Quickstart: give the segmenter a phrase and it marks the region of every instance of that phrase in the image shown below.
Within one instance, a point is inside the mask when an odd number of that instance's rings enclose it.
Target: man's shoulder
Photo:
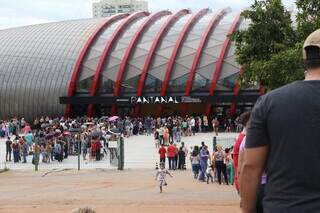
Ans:
[[[296,91],[301,89],[302,81],[296,81],[289,84],[283,86],[279,88],[273,90],[269,92],[265,95],[264,96],[266,99],[271,98],[282,96],[285,96],[291,93],[296,93]]]

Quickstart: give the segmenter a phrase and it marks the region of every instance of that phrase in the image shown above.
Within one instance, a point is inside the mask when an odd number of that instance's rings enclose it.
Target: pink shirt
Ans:
[[[266,184],[267,182],[267,175],[265,171],[264,171],[261,178],[261,184]],[[245,151],[246,137],[243,138],[245,139],[243,139],[241,144],[240,147],[240,153],[244,151]]]

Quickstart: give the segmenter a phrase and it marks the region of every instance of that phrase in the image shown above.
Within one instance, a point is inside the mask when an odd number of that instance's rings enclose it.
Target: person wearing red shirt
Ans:
[[[239,183],[238,179],[239,175],[238,171],[238,162],[240,150],[240,146],[244,139],[246,135],[246,127],[248,120],[249,122],[251,112],[249,111],[247,112],[245,112],[240,115],[239,120],[238,122],[244,126],[243,131],[240,133],[235,142],[233,152],[233,156],[232,154],[234,164],[235,178],[234,182],[236,190],[239,192]]]
[[[96,152],[97,146],[96,139],[92,139],[91,142],[91,159],[95,159],[96,157]]]
[[[177,148],[171,143],[167,149],[167,155],[169,163],[169,170],[174,170],[176,169],[175,162],[175,157],[177,153]]]
[[[166,153],[167,153],[166,149],[163,144],[162,144],[160,148],[159,148],[160,162],[160,163],[164,163],[165,164]]]
[[[95,146],[96,150],[96,161],[100,161],[101,155],[100,156],[101,152],[101,145],[100,138],[99,138],[95,141],[96,145],[96,148]]]

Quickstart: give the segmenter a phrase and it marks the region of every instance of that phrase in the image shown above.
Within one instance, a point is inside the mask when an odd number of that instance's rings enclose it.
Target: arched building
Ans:
[[[237,14],[224,9],[213,12],[208,9],[193,12],[185,9],[176,12],[162,11],[151,14],[144,12],[139,12],[132,14],[119,14],[103,19],[91,19],[68,21],[29,26],[10,29],[0,31],[0,119],[21,116],[28,118],[32,118],[43,115],[60,116],[64,114],[68,116],[87,114],[91,116],[107,114],[149,114],[178,113],[182,114],[199,113],[210,113],[218,107],[222,106],[234,113],[236,104],[243,107],[252,105],[260,94],[257,88],[240,89],[236,82],[237,77],[241,72],[241,68],[235,60],[235,46],[228,35],[240,28],[246,28],[246,22]]]

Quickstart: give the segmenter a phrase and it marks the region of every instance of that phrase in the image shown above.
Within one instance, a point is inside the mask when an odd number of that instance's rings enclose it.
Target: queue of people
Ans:
[[[190,156],[190,159],[194,176],[194,178],[200,181],[209,183],[209,179],[212,182],[216,182],[221,185],[223,183],[227,185],[233,185],[234,181],[234,173],[232,155],[232,148],[227,148],[223,151],[222,146],[218,145],[215,148],[215,149],[211,155],[207,145],[203,141],[200,147],[196,146],[193,149]]]
[[[181,170],[185,170],[186,168],[186,156],[188,156],[188,150],[185,146],[184,142],[182,142],[180,147],[176,146],[178,145],[176,144],[171,143],[167,148],[162,144],[158,151],[160,158],[160,163],[165,163],[166,161],[166,157],[168,160],[169,170],[177,170],[175,169]]]
[[[168,166],[169,170],[186,170],[186,159],[190,160],[192,170],[194,178],[202,182],[216,182],[220,184],[233,185],[234,181],[234,171],[232,155],[232,148],[226,148],[224,151],[221,146],[217,145],[214,152],[211,154],[204,142],[202,142],[200,147],[198,146],[191,147],[190,153],[184,142],[181,142],[180,146],[172,143],[167,147],[163,143],[158,150],[160,160],[158,161],[161,163],[166,164],[166,158],[168,161]]]
[[[111,117],[102,117],[96,118],[80,117],[75,119],[55,118],[51,118],[48,116],[37,118],[32,122],[28,122],[23,118],[19,119],[15,118],[8,120],[0,121],[0,138],[5,138],[9,136],[20,134],[25,134],[31,130],[31,128],[35,130],[43,128],[42,127],[58,120],[66,121],[65,125],[70,125],[70,122],[75,121],[82,124],[88,122],[99,123],[103,121],[106,126],[115,126],[127,137],[142,134],[151,135],[156,130],[160,131],[160,136],[163,128],[167,127],[170,133],[173,132],[177,134],[169,134],[169,137],[190,136],[198,132],[208,132],[213,130],[217,134],[220,132],[231,132],[240,131],[242,127],[237,118],[233,119],[226,116],[214,116],[210,118],[205,115],[201,115],[197,116],[185,116],[187,117],[175,116],[162,117],[154,118],[149,116],[137,118],[125,117],[119,117],[115,116]],[[113,120],[109,120],[109,118],[117,118]]]

